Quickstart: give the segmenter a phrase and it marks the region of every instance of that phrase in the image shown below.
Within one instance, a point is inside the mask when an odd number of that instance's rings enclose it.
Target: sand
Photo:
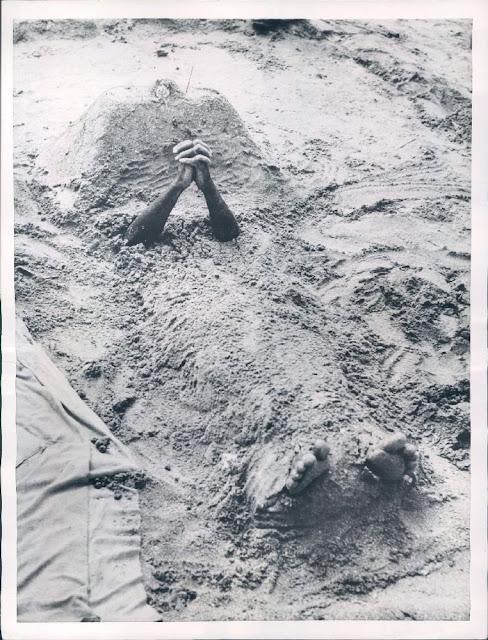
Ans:
[[[150,480],[141,491],[144,569],[148,599],[168,620],[239,619],[466,619],[469,615],[469,425],[470,23],[409,21],[376,23],[321,21],[258,34],[248,22],[138,21],[22,24],[16,29],[14,106],[16,191],[16,291],[18,312],[83,398],[137,455]],[[206,204],[194,186],[184,193],[172,213],[161,241],[151,248],[124,246],[123,233],[134,216],[169,184],[174,171],[170,151],[175,141],[189,135],[203,137],[215,151],[214,177],[243,231],[238,241],[222,244],[214,239],[206,222]],[[369,481],[362,471],[368,452],[395,430],[404,432],[421,452],[418,486],[406,495]],[[331,448],[331,470],[296,497],[283,497],[270,509],[258,509],[285,478],[297,446],[305,447],[324,437]]]

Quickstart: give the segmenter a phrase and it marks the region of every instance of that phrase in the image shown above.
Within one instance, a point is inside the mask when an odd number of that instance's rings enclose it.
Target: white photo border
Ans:
[[[186,0],[182,2],[163,0],[128,1],[124,0],[46,0],[30,1],[4,0],[1,5],[2,16],[1,133],[1,261],[0,265],[2,312],[2,530],[2,633],[5,640],[85,640],[89,639],[122,640],[209,638],[277,638],[414,639],[487,638],[487,548],[486,535],[487,489],[486,456],[487,447],[486,338],[487,316],[486,293],[487,288],[488,190],[488,3],[483,0],[394,0],[317,0],[313,1],[273,0]],[[411,19],[473,19],[473,129],[472,164],[471,308],[471,608],[469,621],[256,621],[153,623],[17,623],[16,618],[16,508],[15,475],[16,444],[15,429],[15,335],[13,173],[13,21],[28,19],[77,19],[144,18],[258,18]]]

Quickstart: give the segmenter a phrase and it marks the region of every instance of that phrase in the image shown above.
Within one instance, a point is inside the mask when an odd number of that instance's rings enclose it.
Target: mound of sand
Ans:
[[[225,194],[228,189],[239,190],[246,184],[250,191],[264,190],[270,171],[265,165],[259,150],[251,139],[238,115],[225,98],[212,90],[201,91],[198,99],[188,100],[172,81],[160,81],[150,88],[129,86],[108,91],[91,106],[82,118],[73,124],[39,159],[39,163],[47,169],[47,183],[72,190],[71,199],[65,190],[64,197],[72,200],[79,209],[86,210],[119,206],[134,198],[147,202],[154,200],[169,184],[175,176],[176,170],[172,150],[175,144],[186,139],[202,138],[213,150],[213,170],[218,176],[219,186]]]

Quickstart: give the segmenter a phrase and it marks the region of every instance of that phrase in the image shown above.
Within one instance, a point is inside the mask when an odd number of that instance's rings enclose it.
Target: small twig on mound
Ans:
[[[191,77],[192,77],[193,69],[194,67],[192,66],[189,77],[185,92],[184,96],[185,95],[186,96],[190,83]]]

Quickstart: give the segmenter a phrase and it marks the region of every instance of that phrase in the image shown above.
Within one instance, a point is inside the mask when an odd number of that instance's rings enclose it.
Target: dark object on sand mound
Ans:
[[[286,30],[292,24],[296,24],[305,23],[309,21],[298,19],[261,19],[259,20],[252,20],[252,26],[255,32],[259,34],[264,34],[268,33],[272,31],[277,31]]]
[[[295,35],[309,37],[317,37],[320,33],[315,26],[313,26],[309,20],[299,19],[260,19],[251,21],[252,27],[255,32],[260,35],[265,35],[271,32],[275,33],[292,31]]]

